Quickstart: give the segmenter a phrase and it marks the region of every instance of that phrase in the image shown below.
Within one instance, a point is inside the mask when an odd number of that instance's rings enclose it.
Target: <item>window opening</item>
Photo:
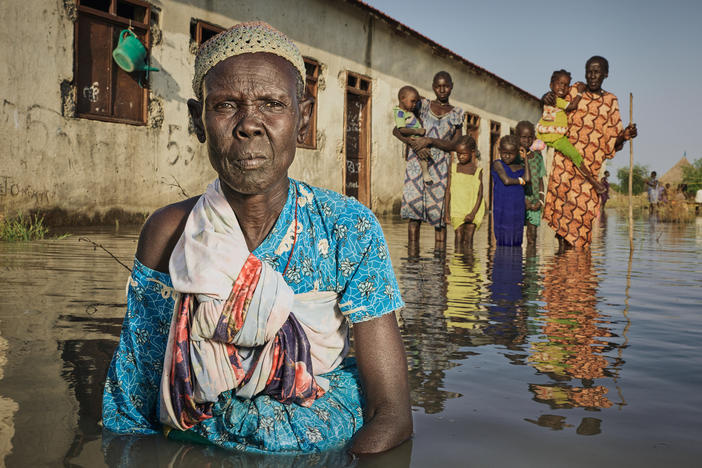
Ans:
[[[371,79],[351,72],[347,72],[347,81],[345,103],[344,133],[345,161],[343,172],[343,182],[344,194],[355,197],[362,203],[370,208],[371,195],[370,188],[371,116]]]
[[[146,123],[148,102],[148,90],[141,85],[147,86],[146,72],[139,70],[129,73],[120,68],[113,60],[112,53],[119,43],[122,31],[129,28],[145,48],[147,52],[145,60],[148,65],[150,48],[150,31],[149,27],[151,10],[150,5],[142,0],[78,0],[78,17],[75,27],[75,40],[74,63],[76,90],[76,111],[78,117],[99,120],[142,125]]]
[[[214,36],[225,30],[223,27],[200,20],[192,20],[191,23],[190,30],[191,38],[198,47],[205,42]]]
[[[312,149],[316,149],[316,129],[318,104],[317,100],[318,90],[318,84],[320,68],[319,62],[311,58],[304,57],[304,62],[306,71],[305,84],[305,91],[306,95],[313,99],[313,105],[308,129],[303,142],[298,144],[299,147]]]
[[[478,115],[467,112],[465,114],[465,134],[470,135],[478,144],[479,132],[480,118]]]

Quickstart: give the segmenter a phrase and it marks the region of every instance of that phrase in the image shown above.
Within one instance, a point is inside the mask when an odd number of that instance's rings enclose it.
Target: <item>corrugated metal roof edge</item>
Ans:
[[[385,21],[394,27],[404,31],[416,37],[444,55],[455,59],[480,73],[484,74],[494,79],[499,83],[515,90],[519,93],[530,99],[540,102],[539,98],[486,69],[481,67],[420,33],[377,9],[360,0],[342,0],[348,3],[355,5],[361,8]]]

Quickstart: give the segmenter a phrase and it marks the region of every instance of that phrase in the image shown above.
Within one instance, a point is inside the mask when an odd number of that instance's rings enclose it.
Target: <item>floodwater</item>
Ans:
[[[537,253],[510,248],[488,248],[486,225],[479,229],[473,253],[456,253],[450,241],[445,255],[434,255],[431,228],[423,228],[419,258],[407,258],[406,225],[398,220],[382,221],[406,306],[399,319],[408,355],[415,428],[414,439],[382,457],[363,461],[361,465],[388,466],[570,466],[699,466],[702,444],[702,219],[685,225],[661,224],[643,217],[635,222],[635,253],[630,263],[626,220],[611,209],[597,230],[591,254],[571,251],[556,256],[552,235],[542,227]],[[138,233],[135,227],[116,231],[85,231],[64,239],[18,244],[0,243],[0,465],[15,466],[297,466],[340,466],[344,461],[336,453],[294,458],[253,458],[213,448],[176,443],[157,437],[104,437],[99,422],[104,375],[119,335],[124,310],[127,270],[103,251],[79,240],[81,234],[100,244],[130,267]]]

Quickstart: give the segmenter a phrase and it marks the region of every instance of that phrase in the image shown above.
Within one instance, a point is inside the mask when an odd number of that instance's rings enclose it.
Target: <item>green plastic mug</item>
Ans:
[[[129,73],[136,71],[159,71],[158,68],[148,66],[145,61],[147,54],[146,49],[135,34],[130,29],[126,29],[120,32],[118,44],[112,54],[113,58],[120,68]]]

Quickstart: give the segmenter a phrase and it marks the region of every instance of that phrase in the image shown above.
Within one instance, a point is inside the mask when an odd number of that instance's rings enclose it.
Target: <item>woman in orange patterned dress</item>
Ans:
[[[616,96],[602,89],[602,83],[608,75],[608,61],[602,56],[592,56],[586,63],[586,89],[576,109],[569,114],[567,135],[571,143],[579,150],[583,157],[583,163],[591,174],[598,174],[605,160],[613,158],[616,152],[622,148],[625,141],[636,137],[637,133],[635,123],[623,128]],[[544,220],[555,230],[559,245],[559,251],[572,247],[589,248],[592,238],[592,223],[599,213],[600,199],[594,188],[580,173],[569,159],[556,150],[554,155],[544,210]],[[542,102],[549,105],[555,104],[555,96],[552,91],[543,95]],[[568,100],[573,100],[578,92],[577,83],[571,87]]]

